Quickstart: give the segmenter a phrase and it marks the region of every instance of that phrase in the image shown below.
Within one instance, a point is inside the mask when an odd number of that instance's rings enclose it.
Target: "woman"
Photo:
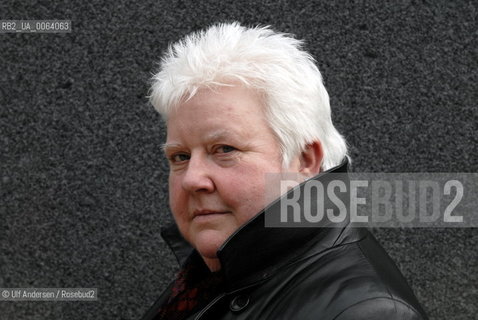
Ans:
[[[268,191],[265,174],[297,173],[301,181],[309,179],[324,180],[332,173],[346,172],[348,161],[345,141],[333,126],[328,95],[323,85],[321,75],[311,56],[301,49],[301,41],[267,28],[246,28],[235,23],[215,25],[204,31],[190,35],[173,45],[163,58],[160,71],[155,75],[151,96],[152,103],[167,122],[167,138],[164,149],[170,165],[169,185],[170,207],[176,224],[162,232],[182,266],[178,276],[142,319],[385,319],[426,319],[425,314],[399,271],[370,233],[342,224],[332,228],[265,228],[265,211],[279,214],[281,208],[277,201],[270,204],[265,195]]]

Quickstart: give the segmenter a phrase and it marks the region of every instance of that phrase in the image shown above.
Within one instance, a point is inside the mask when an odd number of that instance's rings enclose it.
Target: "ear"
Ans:
[[[320,141],[314,141],[306,146],[305,150],[301,153],[300,158],[300,165],[299,172],[305,176],[310,177],[317,175],[320,171],[323,158],[323,150]]]

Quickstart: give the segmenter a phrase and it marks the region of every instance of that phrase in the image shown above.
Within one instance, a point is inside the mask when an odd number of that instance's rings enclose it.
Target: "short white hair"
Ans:
[[[283,166],[287,167],[292,159],[305,149],[307,145],[317,140],[321,143],[323,150],[322,170],[326,170],[341,163],[347,152],[346,141],[332,124],[329,97],[323,83],[322,77],[311,54],[302,49],[303,41],[295,39],[291,35],[275,32],[268,27],[245,28],[236,22],[232,23],[214,25],[205,30],[190,34],[183,39],[171,45],[162,58],[159,72],[153,76],[150,101],[166,121],[171,110],[181,102],[194,96],[199,89],[239,83],[247,87],[257,90],[264,96],[266,119],[277,138],[281,149]]]

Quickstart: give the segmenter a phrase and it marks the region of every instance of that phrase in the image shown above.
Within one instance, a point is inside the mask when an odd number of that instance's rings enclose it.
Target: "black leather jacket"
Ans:
[[[225,277],[226,285],[225,291],[189,319],[288,319],[318,319],[322,320],[371,319],[389,320],[408,319],[428,319],[403,276],[384,250],[371,234],[365,229],[352,228],[348,225],[336,228],[265,228],[264,212],[261,212],[231,236],[219,250],[218,254]],[[162,232],[164,237],[181,263],[192,250],[184,241],[175,227]],[[145,315],[143,320],[153,319],[159,307],[170,295],[170,286]],[[346,162],[328,172],[345,172],[348,167]],[[314,179],[321,179],[322,174]]]

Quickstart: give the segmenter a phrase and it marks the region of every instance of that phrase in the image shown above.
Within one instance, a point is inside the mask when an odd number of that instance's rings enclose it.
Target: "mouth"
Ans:
[[[221,211],[205,209],[201,209],[203,210],[195,210],[193,213],[193,219],[198,218],[203,218],[226,214],[230,213],[230,211]]]

